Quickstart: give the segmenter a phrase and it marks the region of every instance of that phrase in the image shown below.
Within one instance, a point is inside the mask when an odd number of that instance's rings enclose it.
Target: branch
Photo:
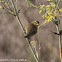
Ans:
[[[22,30],[24,34],[25,37],[26,34],[24,28],[22,24],[18,15],[18,13],[13,1],[14,0],[11,0],[11,2],[16,14],[16,17],[19,23]],[[29,39],[27,38],[25,38],[26,40],[29,44],[29,47],[36,61],[37,62],[38,62],[38,59],[30,43],[29,43]]]
[[[59,4],[60,0],[56,0],[57,5],[56,8],[57,10],[58,8],[59,18],[58,25],[58,29],[57,30],[59,34],[60,29],[61,31],[60,20],[60,15],[59,8]],[[60,57],[60,61],[61,59],[61,50],[60,52],[61,46],[61,35],[59,35],[59,47]]]

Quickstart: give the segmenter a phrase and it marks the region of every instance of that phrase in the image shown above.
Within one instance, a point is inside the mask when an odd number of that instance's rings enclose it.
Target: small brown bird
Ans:
[[[26,31],[26,35],[25,38],[29,38],[35,34],[37,33],[37,29],[39,25],[39,21],[34,21],[30,23],[26,26],[25,31]]]

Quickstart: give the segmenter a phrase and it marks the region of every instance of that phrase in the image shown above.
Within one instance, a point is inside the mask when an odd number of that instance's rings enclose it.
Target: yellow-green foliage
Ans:
[[[58,11],[56,8],[56,4],[52,2],[50,2],[47,6],[45,5],[41,5],[40,3],[39,7],[40,11],[39,9],[39,14],[45,12],[44,13],[42,17],[43,19],[46,18],[45,23],[47,23],[51,21],[53,20],[51,19],[56,19],[54,18],[59,16]],[[62,16],[62,8],[60,9],[59,10],[60,14],[61,12],[60,16]],[[44,12],[42,12],[42,11],[43,11]]]
[[[50,2],[48,5],[45,5],[44,4],[42,5],[41,3],[39,3],[39,6],[37,6],[31,3],[30,0],[27,0],[28,5],[31,7],[35,7],[39,9],[39,14],[43,13],[42,18],[45,19],[45,22],[44,23],[47,23],[53,20],[53,19],[55,19],[55,17],[62,16],[62,8],[60,8],[59,10],[56,8],[57,6],[56,4],[52,2],[52,0],[46,0]],[[61,13],[59,14],[59,12]],[[61,1],[59,0],[59,1]],[[58,12],[58,11],[60,11]]]

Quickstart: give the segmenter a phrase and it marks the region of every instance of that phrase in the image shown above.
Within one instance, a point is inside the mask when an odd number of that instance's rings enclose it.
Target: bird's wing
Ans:
[[[37,31],[37,27],[35,25],[31,24],[29,25],[32,25],[27,27],[27,32],[26,30],[27,34],[28,35],[34,35]]]

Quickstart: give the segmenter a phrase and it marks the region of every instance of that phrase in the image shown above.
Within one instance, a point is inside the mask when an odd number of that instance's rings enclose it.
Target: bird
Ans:
[[[28,24],[25,28],[25,32],[26,32],[25,38],[29,38],[28,39],[33,36],[33,35],[37,33],[37,29],[39,25],[39,21],[32,21],[32,22]]]

